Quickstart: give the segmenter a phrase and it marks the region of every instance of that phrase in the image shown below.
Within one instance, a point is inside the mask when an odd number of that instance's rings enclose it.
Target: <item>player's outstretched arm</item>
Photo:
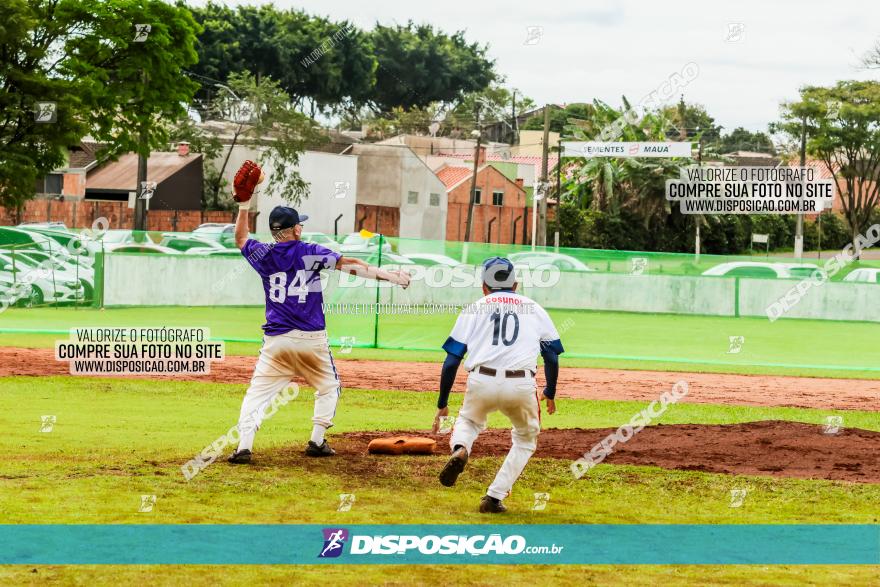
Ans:
[[[239,205],[239,211],[236,221],[234,234],[236,246],[241,250],[247,241],[249,233],[249,210],[252,196],[257,185],[263,181],[265,177],[260,167],[252,161],[246,160],[236,173],[233,183],[234,194],[233,198]]]
[[[406,289],[410,282],[410,278],[409,274],[403,271],[389,271],[378,267],[372,266],[359,259],[347,257],[339,257],[337,264],[337,269],[355,275],[372,279],[391,282],[401,286]]]

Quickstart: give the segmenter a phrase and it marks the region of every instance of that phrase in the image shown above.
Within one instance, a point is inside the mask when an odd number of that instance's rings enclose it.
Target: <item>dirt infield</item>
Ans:
[[[880,483],[880,433],[858,429],[842,429],[834,435],[824,433],[823,427],[810,424],[781,421],[761,421],[731,425],[662,425],[646,427],[625,444],[618,444],[614,451],[604,462],[610,464],[652,465],[668,469],[692,470],[715,473],[756,475],[869,483]],[[535,457],[564,459],[566,467],[610,433],[614,429],[546,429],[541,432]],[[430,437],[438,441],[437,452],[448,455],[448,435],[435,435],[419,431],[399,431],[395,432],[356,432],[334,436],[334,446],[341,455],[367,455],[367,444],[374,438],[401,435]],[[473,449],[472,458],[506,455],[511,443],[509,431],[500,429],[490,429],[481,434]],[[394,457],[373,455],[368,458],[390,458]]]
[[[845,379],[640,371],[562,367],[559,379],[559,397],[566,398],[651,401],[680,379],[689,383],[689,394],[683,401],[694,403],[709,403],[733,405],[780,406],[827,409],[855,409],[880,412],[880,381]],[[344,388],[385,389],[407,391],[436,391],[439,380],[440,365],[435,363],[349,360],[336,360]],[[70,374],[67,363],[55,361],[53,349],[0,347],[0,376],[20,375],[41,376]],[[232,356],[212,365],[211,374],[204,376],[187,375],[169,376],[175,379],[245,384],[249,381],[256,358],[252,356]],[[455,390],[463,390],[466,373],[460,371]],[[543,385],[541,372],[538,384]]]

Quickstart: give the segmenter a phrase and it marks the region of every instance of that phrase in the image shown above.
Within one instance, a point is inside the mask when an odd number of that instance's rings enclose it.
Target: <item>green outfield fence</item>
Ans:
[[[419,276],[406,291],[347,276],[329,275],[324,291],[329,334],[334,345],[422,351],[437,350],[453,325],[458,308],[482,296],[478,282],[457,281],[456,276],[478,275],[480,262],[491,256],[509,256],[517,266],[521,291],[551,311],[571,357],[613,361],[778,367],[808,372],[812,369],[878,371],[876,331],[880,322],[880,284],[847,282],[843,277],[857,268],[880,268],[880,261],[861,261],[850,264],[821,286],[813,286],[775,322],[768,320],[767,307],[784,297],[828,259],[804,260],[763,255],[731,256],[597,250],[421,240],[381,236],[355,243],[351,237],[309,237],[375,265],[406,270]],[[31,285],[53,293],[13,301],[14,309],[0,314],[0,335],[20,337],[66,333],[70,327],[113,323],[129,324],[208,326],[215,337],[230,342],[259,343],[263,296],[260,282],[226,235],[200,236],[187,233],[112,231],[107,241],[99,240],[73,250],[57,235],[30,243],[3,242],[0,229],[0,262],[9,261],[0,274],[0,289],[27,280],[41,260],[55,258]],[[739,267],[722,276],[704,275],[726,263],[781,264]],[[742,350],[731,350],[735,336],[746,338]],[[255,235],[260,241],[271,242],[270,235]],[[86,310],[100,308],[115,311],[95,313]]]

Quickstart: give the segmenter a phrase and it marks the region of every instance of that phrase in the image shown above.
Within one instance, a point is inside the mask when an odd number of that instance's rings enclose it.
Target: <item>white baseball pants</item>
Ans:
[[[506,498],[537,447],[537,438],[540,431],[540,409],[535,379],[530,376],[523,378],[506,378],[501,370],[495,377],[472,371],[468,377],[465,398],[456,420],[450,439],[450,447],[465,446],[469,454],[478,435],[485,429],[488,415],[496,410],[502,412],[512,423],[512,446],[493,482],[486,493],[499,500]]]
[[[316,388],[313,423],[328,428],[332,427],[338,399],[341,393],[341,386],[327,339],[326,331],[309,332],[294,330],[278,336],[264,336],[264,342],[248,389],[242,404],[239,423],[240,442],[237,450],[252,450],[255,435],[273,398],[288,386],[295,374],[303,378],[307,385]]]

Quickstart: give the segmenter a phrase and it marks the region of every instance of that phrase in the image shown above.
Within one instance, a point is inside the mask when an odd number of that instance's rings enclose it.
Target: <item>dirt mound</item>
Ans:
[[[864,483],[880,483],[880,432],[843,428],[836,434],[825,434],[823,426],[785,421],[761,421],[731,425],[660,425],[647,427],[627,442],[616,446],[614,452],[603,461],[609,464],[651,465],[669,469],[694,470],[716,473],[755,475],[834,480]],[[535,457],[576,460],[615,429],[604,429],[546,429],[541,432]],[[417,435],[435,439],[442,454],[447,454],[448,435],[436,435],[420,431],[397,431],[393,432],[359,432],[336,435],[334,445],[340,454],[366,455],[368,442],[374,438],[396,435]],[[491,429],[481,434],[474,447],[472,458],[506,455],[511,443],[509,430]]]
[[[825,409],[844,409],[880,411],[880,381],[870,380],[646,371],[562,367],[559,378],[559,398],[652,401],[682,378],[689,383],[689,394],[681,401],[689,403],[708,403],[734,405],[784,406]],[[345,388],[436,392],[440,369],[440,364],[420,362],[341,360],[337,356],[336,365]],[[0,376],[20,375],[41,376],[70,374],[68,363],[54,360],[54,349],[40,349],[0,347]],[[229,356],[222,361],[212,363],[211,374],[200,376],[190,374],[142,377],[247,384],[252,374],[257,357],[245,356]],[[466,375],[461,369],[454,390],[460,391],[464,389]],[[543,387],[543,374],[538,372],[539,387]]]

